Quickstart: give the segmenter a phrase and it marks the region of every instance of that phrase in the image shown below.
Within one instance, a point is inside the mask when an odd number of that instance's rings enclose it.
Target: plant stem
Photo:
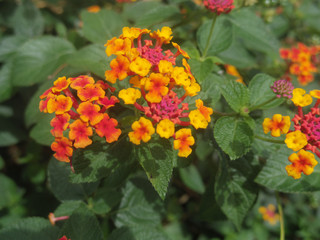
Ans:
[[[206,55],[209,48],[211,39],[213,34],[214,27],[216,22],[216,20],[218,16],[217,14],[214,14],[212,21],[212,22],[209,35],[207,41],[204,51],[202,55],[202,57],[203,59]]]
[[[286,143],[282,140],[276,140],[263,137],[256,135],[254,135],[255,138],[268,142],[273,143],[282,144]]]
[[[267,104],[275,100],[276,99],[278,98],[275,96],[274,97],[256,106],[251,107],[249,110],[252,111],[258,109]]]
[[[285,240],[285,236],[284,221],[283,211],[281,203],[281,198],[280,200],[279,192],[276,192],[277,205],[278,207],[280,218],[280,240]]]

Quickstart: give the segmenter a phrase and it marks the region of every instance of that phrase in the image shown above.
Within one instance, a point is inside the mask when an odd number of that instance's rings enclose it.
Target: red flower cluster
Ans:
[[[204,0],[203,2],[205,7],[211,11],[216,13],[219,15],[222,13],[228,13],[234,8],[233,1],[234,0]]]
[[[311,82],[312,82],[314,78],[313,74],[317,71],[316,64],[319,62],[318,55],[320,51],[320,46],[316,46],[308,47],[302,43],[298,43],[298,47],[286,48],[280,48],[280,56],[287,61],[288,69],[286,74],[286,78],[288,78],[288,74],[296,75],[298,80],[301,85],[306,85]]]
[[[69,162],[73,152],[73,147],[78,148],[84,148],[93,142],[90,138],[93,134],[93,128],[100,137],[105,137],[107,143],[116,142],[122,130],[115,128],[118,124],[117,120],[109,117],[106,111],[120,101],[114,96],[106,96],[106,93],[110,95],[115,89],[111,87],[101,80],[95,83],[94,78],[84,75],[73,78],[62,77],[57,79],[52,87],[43,93],[40,97],[41,99],[39,107],[41,112],[55,113],[56,115],[50,123],[53,128],[51,132],[55,139],[50,148],[55,152],[54,157],[60,161]],[[69,129],[68,138],[66,133]],[[74,95],[76,92],[78,99]]]

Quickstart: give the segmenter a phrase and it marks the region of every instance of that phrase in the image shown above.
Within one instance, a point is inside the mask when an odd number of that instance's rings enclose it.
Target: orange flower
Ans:
[[[101,6],[95,5],[91,5],[93,6],[89,6],[87,9],[88,12],[95,13],[99,12],[101,8],[99,7]]]
[[[178,155],[178,156],[183,157],[187,157],[191,154],[192,150],[190,147],[190,146],[194,145],[195,141],[192,135],[191,134],[191,129],[188,129],[184,128],[179,130],[175,133],[174,148],[174,149],[179,150]]]
[[[69,137],[70,139],[75,141],[73,145],[77,148],[84,148],[92,143],[92,140],[88,138],[90,137],[88,136],[92,136],[93,132],[91,127],[88,127],[88,124],[79,119],[78,119],[71,124],[70,123],[69,129],[70,127]]]
[[[150,37],[157,39],[158,44],[162,45],[163,43],[168,44],[172,38],[172,31],[170,27],[167,27],[165,26],[161,28],[161,30],[154,31],[154,32],[150,34]]]
[[[106,80],[112,83],[115,83],[117,79],[121,80],[125,79],[128,75],[130,63],[128,59],[126,57],[119,55],[118,54],[117,58],[112,60],[110,64],[111,70],[107,70],[105,73]]]
[[[276,209],[274,205],[270,204],[266,207],[263,206],[259,207],[259,211],[262,215],[263,219],[268,222],[272,225],[275,225],[279,220],[279,214],[276,213]]]
[[[110,100],[106,95],[105,97],[98,100],[97,103],[102,105],[103,106],[107,109],[111,107],[115,106],[115,104],[119,102],[119,99],[117,97],[113,96],[110,97]]]
[[[64,91],[62,90],[67,89],[70,84],[70,79],[66,79],[66,77],[62,77],[58,78],[55,82],[54,80],[54,86],[52,88],[52,92],[54,93]]]
[[[202,115],[203,115],[207,122],[210,122],[211,121],[211,117],[210,116],[213,112],[212,108],[206,107],[203,105],[203,101],[201,99],[197,99],[196,102],[196,106]]]
[[[94,125],[100,122],[103,118],[103,114],[98,112],[100,111],[100,109],[99,105],[94,104],[90,102],[84,102],[80,104],[77,110],[77,111],[80,115],[80,119],[85,122],[90,122],[91,125]]]
[[[52,135],[55,137],[63,137],[63,131],[65,131],[69,125],[70,115],[67,113],[65,113],[61,115],[58,115],[54,118],[51,120],[50,124],[53,128],[51,131]]]
[[[169,78],[164,76],[160,73],[151,73],[149,78],[147,78],[145,85],[145,89],[149,91],[146,95],[146,98],[149,102],[154,103],[158,103],[161,101],[162,97],[168,93],[168,88],[166,87],[168,84],[170,80]]]
[[[71,78],[71,82],[72,80],[70,87],[76,90],[79,90],[83,88],[88,84],[94,84],[94,80],[93,78],[86,75],[82,75],[80,76],[79,76],[75,78]]]
[[[65,162],[70,162],[69,156],[70,158],[73,154],[72,143],[68,138],[63,137],[61,138],[56,138],[54,143],[51,144],[51,149],[55,152],[54,156],[57,160]]]
[[[179,45],[176,43],[172,42],[172,45],[178,50],[178,54],[179,53],[184,57],[188,59],[190,59],[189,55],[188,54],[188,53],[181,49]]]
[[[147,119],[141,116],[139,120],[134,122],[132,125],[133,132],[129,132],[129,135],[130,141],[137,145],[139,145],[142,139],[143,142],[147,142],[151,139],[151,135],[155,132],[155,130],[150,120]]]
[[[54,112],[57,114],[62,114],[66,112],[70,111],[70,110],[72,106],[72,101],[70,97],[67,97],[63,95],[58,95],[57,97],[48,99],[47,108],[48,113],[52,113]]]
[[[263,122],[263,128],[266,135],[270,130],[273,137],[278,137],[282,134],[286,134],[289,130],[291,124],[289,116],[283,116],[280,114],[276,114],[274,115],[273,115],[272,119],[268,118],[265,118]]]
[[[94,101],[104,97],[105,95],[105,91],[100,87],[94,84],[88,84],[83,88],[79,89],[77,93],[81,101]]]
[[[106,52],[107,56],[111,56],[113,54],[118,55],[122,55],[129,51],[131,48],[132,42],[127,38],[123,39],[114,37],[105,44],[106,48]]]
[[[99,123],[95,125],[96,131],[96,132],[100,137],[104,137],[106,138],[106,142],[111,143],[118,140],[119,137],[121,133],[121,130],[116,128],[116,127],[118,124],[117,120],[112,118],[109,118],[108,114],[103,114],[103,118]]]
[[[294,153],[289,156],[289,161],[293,164],[286,166],[286,170],[289,176],[294,177],[292,178],[297,179],[301,178],[301,175],[302,171],[305,175],[309,175],[313,172],[314,168],[318,163],[315,159],[314,155],[313,154],[302,149],[297,153],[299,154]]]

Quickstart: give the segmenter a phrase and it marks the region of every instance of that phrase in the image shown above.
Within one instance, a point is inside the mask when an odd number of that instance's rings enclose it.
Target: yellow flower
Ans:
[[[262,215],[263,219],[268,222],[272,225],[275,225],[279,220],[279,213],[278,215],[275,211],[276,209],[274,205],[272,204],[270,204],[266,207],[263,206],[259,207],[259,211]]]
[[[318,98],[316,99],[320,99],[320,90],[312,90],[311,92],[310,90],[310,95],[313,97]]]
[[[141,96],[141,92],[137,89],[133,88],[129,88],[127,89],[123,89],[120,91],[118,96],[126,103],[124,104],[134,104],[138,98],[139,99]]]
[[[293,103],[297,106],[304,107],[310,105],[312,102],[312,97],[308,94],[304,94],[307,92],[303,89],[299,88],[295,88],[293,91],[293,97],[291,99]]]
[[[196,142],[191,134],[191,129],[188,129],[184,128],[179,130],[178,130],[175,135],[174,145],[174,149],[179,150],[178,155],[178,156],[183,157],[187,157],[191,154],[192,150],[190,147],[191,146]]]
[[[130,67],[130,70],[143,77],[147,75],[149,72],[152,65],[148,60],[140,57],[138,57],[132,62],[131,63],[129,69]]]
[[[287,147],[293,150],[293,151],[297,151],[301,149],[308,144],[306,135],[299,130],[296,131],[292,132],[291,132],[286,135],[285,144],[286,142]]]
[[[161,137],[169,139],[172,135],[173,136],[175,130],[174,123],[168,119],[164,119],[160,121],[157,126],[156,131],[160,136]]]
[[[190,121],[191,125],[195,127],[196,129],[201,128],[205,129],[208,125],[208,122],[202,113],[197,109],[198,110],[192,110],[189,114]]]
[[[278,137],[282,134],[286,134],[289,130],[291,124],[289,116],[283,116],[280,114],[277,114],[273,115],[272,119],[268,118],[265,118],[262,125],[263,125],[263,129],[265,134],[267,134],[270,130],[273,137]]]
[[[286,170],[289,176],[294,177],[292,178],[297,179],[301,178],[301,175],[302,171],[305,175],[309,175],[313,172],[314,168],[318,163],[315,159],[314,155],[313,154],[302,149],[298,153],[294,153],[289,156],[289,161],[293,164],[286,166]]]
[[[173,70],[173,66],[171,62],[164,60],[160,60],[158,65],[159,71],[159,72],[164,74],[169,73],[171,73]]]
[[[190,86],[191,83],[189,77],[188,79],[188,75],[185,71],[183,67],[174,67],[174,68],[171,75],[172,77],[175,81],[177,85],[188,86]]]
[[[137,145],[139,145],[142,139],[143,142],[147,142],[151,139],[151,135],[155,132],[155,130],[153,126],[151,121],[143,117],[140,117],[140,119],[132,124],[132,127],[133,131],[131,132],[129,132],[129,137],[131,142]]]
[[[152,36],[150,37],[157,39],[160,43],[160,44],[164,43],[166,44],[170,43],[170,41],[172,38],[171,33],[172,35],[172,31],[170,27],[163,26],[165,27],[162,27],[161,31],[159,30],[155,31],[149,35]]]

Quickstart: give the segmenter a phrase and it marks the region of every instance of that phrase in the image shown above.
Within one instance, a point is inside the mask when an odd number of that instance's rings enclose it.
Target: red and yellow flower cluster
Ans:
[[[263,206],[259,207],[259,213],[261,213],[264,221],[266,221],[270,223],[268,224],[274,225],[279,221],[280,217],[278,213],[276,213],[276,207],[272,204],[270,204],[266,207]]]
[[[296,75],[298,80],[301,85],[306,85],[314,80],[314,74],[317,70],[315,63],[319,62],[318,55],[320,51],[320,46],[315,46],[309,47],[299,42],[297,47],[287,48],[280,48],[280,56],[287,61],[288,69],[286,75],[288,79],[288,74]]]
[[[293,96],[291,99],[294,104],[297,108],[297,113],[292,120],[294,127],[294,131],[289,130],[291,122],[289,116],[284,117],[280,114],[275,114],[272,119],[266,118],[263,123],[263,128],[266,135],[270,130],[272,136],[277,137],[281,134],[286,134],[285,142],[288,148],[292,149],[294,151],[299,151],[298,153],[294,153],[289,156],[289,160],[292,164],[287,166],[286,169],[288,175],[296,179],[300,178],[302,172],[306,175],[310,175],[313,171],[314,167],[318,164],[313,153],[320,157],[320,111],[319,107],[320,101],[320,90],[313,90],[307,95],[305,89],[297,88],[292,91]],[[317,99],[315,104],[307,114],[304,114],[302,108],[308,106],[312,103],[313,97]]]
[[[41,100],[39,105],[40,111],[47,113],[55,113],[55,116],[50,123],[53,128],[51,132],[55,139],[50,148],[55,152],[54,157],[60,161],[69,162],[73,152],[73,148],[84,148],[93,142],[90,138],[93,134],[93,128],[100,137],[105,137],[106,142],[111,143],[117,140],[122,131],[116,128],[118,124],[117,120],[109,117],[107,110],[120,101],[114,96],[109,96],[115,89],[111,87],[101,80],[95,83],[94,78],[84,75],[73,78],[60,77],[54,82],[52,87],[46,91],[40,96]]]
[[[191,72],[190,67],[186,59],[190,59],[188,55],[177,43],[171,42],[172,36],[172,30],[168,27],[164,27],[160,30],[152,32],[147,29],[131,28],[125,27],[119,38],[114,37],[106,43],[106,52],[107,56],[116,55],[110,64],[111,69],[105,72],[106,81],[114,84],[117,80],[122,81],[126,79],[130,87],[120,91],[118,96],[122,99],[125,104],[131,104],[144,115],[132,124],[132,130],[129,134],[130,141],[137,145],[142,142],[147,142],[151,139],[151,135],[156,132],[163,138],[168,138],[173,137],[174,141],[173,145],[175,149],[179,150],[178,155],[182,157],[187,157],[192,151],[190,147],[194,144],[194,139],[191,133],[191,129],[186,128],[182,128],[176,131],[175,127],[185,127],[191,125],[196,128],[206,128],[211,119],[212,109],[204,106],[202,100],[196,99],[196,110],[189,111],[188,103],[183,102],[186,97],[194,97],[200,91],[200,87]],[[177,66],[176,59],[180,55],[182,58],[182,66]],[[171,50],[163,50],[172,48],[176,49],[174,54]]]

